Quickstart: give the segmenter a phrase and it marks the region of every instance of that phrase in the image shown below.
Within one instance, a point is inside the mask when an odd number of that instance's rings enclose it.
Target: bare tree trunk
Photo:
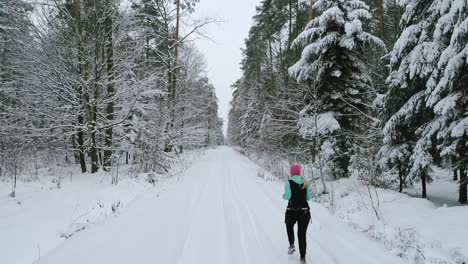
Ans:
[[[73,153],[75,164],[79,164],[80,160],[79,159],[79,151],[77,149],[77,136],[75,135],[73,135],[71,141],[72,139],[72,147]]]
[[[80,127],[78,128],[77,139],[79,156],[79,160],[82,173],[84,173],[87,171],[86,164],[85,152],[84,143],[84,133],[82,127],[81,129],[81,125],[83,125],[83,118],[82,114],[79,114],[78,117],[78,122]]]
[[[97,145],[96,139],[97,119],[97,108],[96,104],[98,99],[98,92],[97,63],[97,58],[95,57],[94,69],[94,98],[91,103],[88,101],[89,108],[90,122],[90,127],[91,147],[90,151],[91,157],[91,173],[94,173],[98,171],[98,167],[99,161]],[[99,49],[98,48],[97,42],[95,49]],[[98,51],[96,51],[95,55],[98,56]]]
[[[69,155],[68,153],[69,149],[68,151],[68,146],[66,138],[65,137],[64,144],[65,158],[65,162],[68,163],[69,163]]]
[[[14,174],[14,180],[12,188],[12,191],[9,196],[13,198],[16,197],[17,178],[18,168],[17,160],[12,161],[14,162],[14,169],[13,167],[14,171],[13,170]]]
[[[403,173],[400,162],[398,165],[398,169],[399,183],[399,192],[402,193],[404,184],[404,180]]]
[[[168,84],[169,90],[169,99],[170,123],[166,129],[170,134],[170,131],[174,129],[176,116],[175,110],[176,108],[176,95],[177,83],[178,67],[179,45],[180,17],[180,0],[176,0],[176,23],[174,49],[174,60],[169,62],[169,86]],[[170,141],[165,143],[164,151],[167,152],[172,151],[174,147]]]
[[[399,20],[397,19],[397,15],[398,7],[397,0],[394,0],[393,3],[394,10],[393,11],[393,43],[395,43],[398,38],[399,30]]]
[[[319,153],[318,157],[319,161],[319,166],[320,176],[323,187],[323,189],[322,194],[326,194],[328,192],[327,189],[326,185],[323,171],[321,155]]]
[[[180,21],[180,0],[177,0],[176,5],[177,5],[176,16],[176,30],[175,35],[176,33],[175,39],[176,43],[175,44],[175,60],[176,70],[177,68],[179,51],[179,45],[178,40],[179,42]],[[176,83],[176,78],[175,81]],[[174,87],[175,89],[175,86]]]
[[[383,40],[385,39],[385,32],[384,9],[384,5],[383,0],[378,0],[378,7],[379,25],[379,38]]]
[[[293,13],[292,0],[289,0],[289,22],[288,39],[288,51],[290,50],[292,43],[292,25]]]
[[[322,194],[326,194],[327,193],[327,189],[323,171],[322,162],[322,155],[321,157],[320,152],[318,149],[321,145],[321,139],[319,134],[317,133],[318,129],[318,118],[316,114],[315,113],[314,122],[315,129],[314,144],[314,154],[313,152],[314,159],[315,161],[315,155],[317,155],[319,164],[319,169],[321,181],[323,188]]]
[[[313,20],[315,17],[314,1],[315,0],[310,0],[310,8],[309,17],[309,21]],[[379,0],[381,1],[383,0]]]
[[[458,181],[457,169],[454,169],[453,172],[453,179],[454,181]]]
[[[113,184],[117,185],[118,183],[118,179],[119,167],[120,155],[117,159],[116,170],[116,172],[112,179],[112,184]]]
[[[106,39],[107,71],[108,76],[107,91],[107,97],[109,101],[107,104],[106,110],[107,118],[108,122],[112,122],[114,118],[114,103],[113,99],[114,95],[114,71],[113,48],[113,22],[112,18],[113,14],[113,6],[111,6],[111,0],[107,0],[107,8],[110,10],[107,13],[105,24],[106,24]],[[104,158],[104,162],[103,166],[106,171],[110,170],[111,165],[112,147],[113,129],[110,125],[105,131],[105,141]]]
[[[93,125],[92,124],[91,141],[91,163],[92,161],[91,168],[91,173],[94,173],[98,171],[98,167],[99,161],[97,146],[96,139],[96,127],[95,116],[96,116],[93,112],[92,117],[93,115],[93,120],[91,121]]]
[[[0,177],[2,177],[4,172],[5,162],[5,155],[6,154],[2,153],[3,148],[3,144],[0,144]]]
[[[15,161],[14,170],[14,181],[12,193],[14,195],[11,197],[15,197],[16,193],[17,183],[18,165],[15,163],[18,161]]]
[[[466,169],[467,169],[466,164],[462,163],[460,167],[460,178],[459,197],[459,202],[462,204],[467,204],[467,185],[468,181]]]
[[[171,95],[174,102],[172,103],[175,105],[176,90],[177,84],[178,62],[179,52],[179,43],[180,19],[180,0],[176,0],[176,26],[174,50],[174,60],[172,82],[172,88]]]
[[[90,121],[91,151],[91,173],[94,173],[98,171],[99,160],[98,153],[97,143],[96,139],[97,119],[97,109],[98,91],[99,87],[98,82],[99,82],[98,73],[98,62],[99,52],[98,33],[95,28],[95,41],[94,74],[94,81],[93,79],[94,85],[94,98],[90,104]]]
[[[300,32],[300,4],[299,0],[296,0],[296,32]]]
[[[99,166],[104,166],[103,154],[103,150],[99,148],[96,150],[98,150],[99,164]],[[102,137],[99,137],[99,142],[103,141],[102,140]]]
[[[76,24],[76,28],[78,37],[78,71],[81,76],[85,75],[84,74],[83,63],[83,58],[82,58],[84,50],[82,41],[83,37],[83,31],[81,21],[81,11],[80,0],[75,0],[73,8],[74,8],[74,19]],[[86,162],[84,142],[84,134],[83,130],[84,120],[83,113],[79,112],[77,117],[78,125],[77,134],[78,152],[80,165],[82,173],[84,173],[87,171]],[[83,88],[79,83],[77,88],[80,99],[86,99],[83,92]],[[85,105],[81,104],[84,109]]]
[[[426,186],[426,182],[427,178],[426,172],[422,172],[421,178],[422,188],[422,198],[427,198]]]
[[[272,81],[270,88],[270,89],[274,89],[275,83],[275,78],[273,57],[272,45],[271,36],[270,37],[268,41],[269,54],[270,66],[271,81]]]
[[[293,36],[295,33],[296,35],[297,36],[301,31],[301,26],[303,26],[302,23],[303,25],[301,18],[303,19],[305,19],[301,17],[300,10],[300,1],[298,0],[296,0],[295,5],[295,12],[296,12],[295,16],[296,22]],[[300,57],[302,53],[301,49],[295,49],[294,51],[293,62],[296,58],[300,58]]]

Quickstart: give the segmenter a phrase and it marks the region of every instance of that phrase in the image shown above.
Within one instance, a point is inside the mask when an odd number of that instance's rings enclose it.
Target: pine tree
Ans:
[[[323,0],[315,2],[315,7],[320,15],[310,22],[306,28],[294,42],[294,46],[305,46],[300,60],[290,69],[290,73],[299,81],[308,83],[310,87],[308,94],[309,104],[304,110],[304,118],[314,118],[310,109],[317,109],[316,104],[320,105],[320,109],[315,113],[319,119],[327,120],[327,124],[339,124],[339,127],[333,125],[327,132],[329,139],[321,145],[328,145],[334,152],[332,163],[333,175],[337,177],[349,176],[348,168],[353,146],[356,142],[356,135],[363,131],[362,124],[363,118],[368,118],[369,106],[375,95],[371,87],[371,80],[366,63],[363,58],[365,47],[374,46],[384,47],[383,42],[375,36],[363,31],[362,21],[371,17],[367,6],[361,1]]]
[[[391,72],[387,80],[389,88],[383,99],[384,109],[383,118],[386,122],[383,132],[384,138],[384,145],[381,150],[381,155],[390,167],[398,171],[400,182],[400,191],[408,179],[410,183],[420,178],[422,185],[422,196],[426,198],[426,182],[430,180],[429,174],[435,153],[434,144],[435,137],[424,137],[423,141],[421,135],[427,129],[432,129],[429,123],[433,115],[425,103],[425,96],[426,84],[432,73],[436,69],[441,50],[445,44],[441,41],[434,41],[433,37],[435,24],[440,14],[434,10],[433,1],[413,0],[407,4],[406,10],[401,21],[403,32],[393,48],[390,61]]]
[[[246,100],[242,98],[242,91],[243,90],[239,89],[241,84],[239,80],[231,86],[234,90],[233,94],[233,98],[231,102],[231,108],[229,112],[228,120],[227,137],[227,143],[231,145],[237,146],[241,146],[241,141],[240,137],[241,133],[241,118],[243,111],[246,108],[243,104]]]
[[[467,204],[467,183],[466,174],[468,158],[468,42],[468,3],[464,1],[448,0],[450,1],[434,1],[430,9],[432,12],[440,14],[434,26],[434,45],[439,45],[437,50],[439,55],[437,65],[427,84],[425,105],[433,110],[434,116],[421,131],[421,136],[416,146],[433,143],[430,147],[438,149],[439,155],[445,158],[451,163],[455,165],[455,170],[460,169],[460,188],[459,203]]]

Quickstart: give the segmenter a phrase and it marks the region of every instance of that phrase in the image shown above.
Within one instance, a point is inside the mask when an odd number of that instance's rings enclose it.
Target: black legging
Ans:
[[[305,258],[306,252],[306,235],[309,222],[311,218],[309,210],[304,210],[298,209],[300,210],[287,210],[285,216],[285,220],[288,238],[290,245],[294,245],[294,226],[297,221],[298,224],[298,233],[299,249],[301,258]]]

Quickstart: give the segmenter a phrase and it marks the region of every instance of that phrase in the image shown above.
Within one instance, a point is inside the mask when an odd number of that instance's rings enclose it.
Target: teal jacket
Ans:
[[[285,186],[285,191],[283,195],[283,199],[288,200],[291,198],[291,190],[289,181],[286,181]],[[294,176],[290,178],[292,179],[291,180],[298,184],[303,184],[304,182],[302,176]],[[309,189],[308,188],[306,195],[307,200],[308,202],[311,198],[311,193]]]

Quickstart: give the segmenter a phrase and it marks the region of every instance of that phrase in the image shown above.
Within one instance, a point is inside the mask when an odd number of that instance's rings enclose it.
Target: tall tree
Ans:
[[[309,104],[304,110],[304,122],[300,123],[302,130],[309,131],[307,120],[314,115],[323,120],[330,127],[324,128],[330,135],[327,141],[322,143],[322,147],[326,146],[334,152],[332,163],[333,174],[336,178],[349,176],[348,168],[353,147],[356,142],[356,136],[363,131],[363,121],[369,118],[369,106],[375,94],[371,87],[371,81],[366,63],[363,59],[366,46],[377,46],[384,48],[383,42],[375,36],[363,31],[361,20],[371,18],[367,5],[360,1],[321,0],[316,2],[315,6],[321,15],[312,20],[306,28],[293,43],[297,46],[304,46],[301,59],[290,69],[290,73],[299,81],[309,83],[310,87],[308,94]],[[310,112],[318,103],[321,109],[317,113]]]
[[[190,14],[198,0],[182,0],[175,3],[170,0],[144,0],[133,3],[131,9],[121,9],[119,0],[49,0],[28,4],[22,1],[4,0],[0,4],[0,176],[4,175],[6,162],[9,172],[21,173],[21,162],[27,162],[29,155],[37,157],[39,153],[51,160],[58,160],[57,155],[69,162],[69,153],[73,153],[83,172],[96,172],[101,166],[108,171],[112,166],[112,160],[124,153],[131,163],[139,161],[143,170],[159,169],[168,170],[167,160],[175,153],[162,153],[166,144],[175,142],[195,148],[209,144],[221,144],[223,140],[221,131],[222,123],[217,115],[218,108],[214,88],[203,74],[203,66],[196,70],[187,61],[201,61],[200,57],[186,52],[185,39],[212,20],[195,24],[188,35],[178,37],[174,35],[179,18]],[[175,69],[179,69],[176,96],[178,103],[174,108],[169,102],[170,83],[167,78]],[[173,66],[175,46],[180,50],[180,60]],[[181,130],[167,130],[167,124],[180,124]],[[176,122],[169,118],[172,110],[179,111]],[[13,158],[6,159],[8,153],[17,153],[17,162],[13,164]],[[30,13],[35,6],[33,21]],[[176,7],[180,11],[176,20]],[[184,107],[197,110],[192,112]]]
[[[114,50],[113,25],[114,12],[115,8],[113,5],[112,0],[106,0],[107,11],[106,13],[105,28],[106,40],[105,45],[107,61],[106,60],[107,72],[107,97],[108,99],[106,109],[106,118],[108,122],[113,122],[114,118],[114,99],[115,95],[114,72]],[[105,139],[104,162],[104,169],[109,170],[112,164],[111,162],[113,145],[113,128],[110,124],[105,130]]]
[[[32,8],[30,4],[21,0],[6,0],[0,2],[0,177],[7,175],[14,177],[11,195],[13,198],[16,194],[16,185],[17,177],[22,170],[20,165],[25,158],[21,155],[33,147],[29,145],[32,141],[30,137],[26,137],[22,132],[21,125],[28,125],[28,119],[23,110],[25,103],[19,90],[26,83],[23,81],[25,74],[22,70],[26,55],[24,52],[27,46],[32,40],[30,33],[32,29],[32,24],[28,18],[31,14]]]
[[[447,160],[447,164],[453,163],[456,169],[460,169],[460,188],[459,203],[467,204],[467,183],[466,174],[468,158],[468,45],[468,2],[450,0],[445,2],[435,1],[428,10],[433,13],[439,14],[432,28],[434,30],[430,53],[420,55],[435,58],[437,63],[426,85],[424,101],[427,107],[431,108],[434,114],[425,126],[420,128],[420,138],[416,144],[418,151],[426,149],[435,149],[434,160],[440,155]],[[413,166],[417,166],[422,162],[416,161]]]
[[[383,98],[384,112],[383,118],[386,122],[383,132],[384,138],[384,144],[381,150],[381,155],[390,167],[398,168],[400,186],[407,184],[400,181],[407,180],[411,183],[415,180],[420,180],[422,185],[422,196],[426,198],[426,182],[430,180],[429,173],[435,153],[434,144],[435,137],[427,137],[421,141],[421,133],[428,129],[432,129],[428,122],[433,118],[433,114],[425,103],[426,84],[432,73],[436,69],[441,49],[445,46],[444,41],[434,41],[433,37],[435,25],[441,14],[433,9],[433,1],[413,0],[407,6],[401,21],[403,32],[393,48],[390,61],[391,72],[386,82],[391,86]]]

